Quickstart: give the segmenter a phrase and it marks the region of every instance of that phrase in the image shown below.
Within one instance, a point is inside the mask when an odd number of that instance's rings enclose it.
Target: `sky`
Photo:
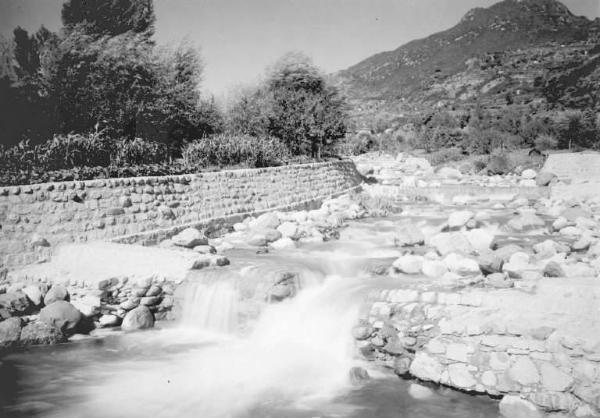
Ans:
[[[266,68],[286,52],[301,51],[311,57],[316,65],[328,73],[346,68],[378,52],[394,49],[411,40],[421,38],[455,25],[466,12],[475,7],[488,7],[498,0],[154,0],[157,19],[156,34],[159,43],[176,44],[184,40],[198,48],[205,65],[201,90],[221,97],[241,86],[251,84],[259,80]],[[7,37],[18,24],[28,30],[35,30],[42,24],[53,30],[60,28],[60,10],[63,0],[0,0],[0,33]],[[600,0],[563,0],[575,15],[584,15],[590,18],[600,17]]]

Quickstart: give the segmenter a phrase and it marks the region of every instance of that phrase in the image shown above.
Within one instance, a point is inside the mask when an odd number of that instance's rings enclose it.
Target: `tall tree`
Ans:
[[[301,54],[294,53],[285,55],[273,68],[267,81],[267,88],[273,96],[273,103],[270,127],[271,134],[283,140],[294,154],[310,154],[314,157],[320,156],[322,149],[334,143],[334,141],[344,136],[346,115],[345,103],[336,88],[327,85],[323,76],[307,57]]]

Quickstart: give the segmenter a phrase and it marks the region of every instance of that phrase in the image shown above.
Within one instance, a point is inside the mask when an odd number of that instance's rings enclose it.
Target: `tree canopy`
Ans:
[[[68,30],[80,25],[89,33],[100,35],[116,36],[131,31],[139,34],[143,33],[150,36],[154,33],[155,14],[152,0],[67,0],[63,5],[61,14],[63,24]]]

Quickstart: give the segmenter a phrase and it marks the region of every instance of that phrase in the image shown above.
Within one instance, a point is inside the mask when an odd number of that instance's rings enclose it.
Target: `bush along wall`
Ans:
[[[292,157],[288,148],[282,141],[271,137],[256,137],[245,135],[217,135],[189,142],[181,149],[182,159],[173,160],[165,144],[141,139],[109,139],[98,133],[84,135],[74,134],[56,136],[51,140],[39,145],[31,145],[28,141],[24,141],[15,146],[7,148],[0,147],[0,186],[25,185],[53,182],[150,176],[178,175],[228,167],[258,168],[282,165],[288,163],[312,162],[312,159]]]

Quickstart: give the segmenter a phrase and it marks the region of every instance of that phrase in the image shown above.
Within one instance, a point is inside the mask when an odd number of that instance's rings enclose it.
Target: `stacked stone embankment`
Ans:
[[[330,162],[266,168],[212,172],[175,176],[109,179],[42,184],[0,188],[0,266],[10,267],[28,264],[46,258],[53,248],[63,243],[113,239],[121,236],[130,243],[149,239],[152,243],[168,237],[168,230],[179,227],[207,223],[214,219],[257,213],[280,208],[292,209],[342,192],[360,185],[360,177],[351,161]],[[155,230],[161,230],[162,234],[152,235]]]
[[[394,289],[374,292],[366,314],[354,331],[357,348],[366,358],[393,368],[397,374],[440,384],[473,393],[479,393],[501,398],[500,411],[503,417],[600,417],[600,330],[598,323],[600,288],[600,196],[579,193],[576,183],[525,170],[520,175],[500,179],[508,193],[496,194],[482,190],[481,196],[456,195],[449,199],[430,199],[431,211],[447,219],[437,224],[409,221],[419,208],[406,207],[397,227],[394,243],[402,252],[385,273],[400,280]],[[512,192],[511,185],[540,191],[527,180],[544,183],[549,177],[552,189],[556,184],[571,192],[561,195]],[[393,186],[402,178],[395,174],[388,177],[390,186],[365,186],[365,192],[375,194],[392,193],[395,198],[402,194],[403,186]],[[456,178],[464,184],[490,181],[473,176]],[[431,170],[420,171],[426,182],[432,182]]]

